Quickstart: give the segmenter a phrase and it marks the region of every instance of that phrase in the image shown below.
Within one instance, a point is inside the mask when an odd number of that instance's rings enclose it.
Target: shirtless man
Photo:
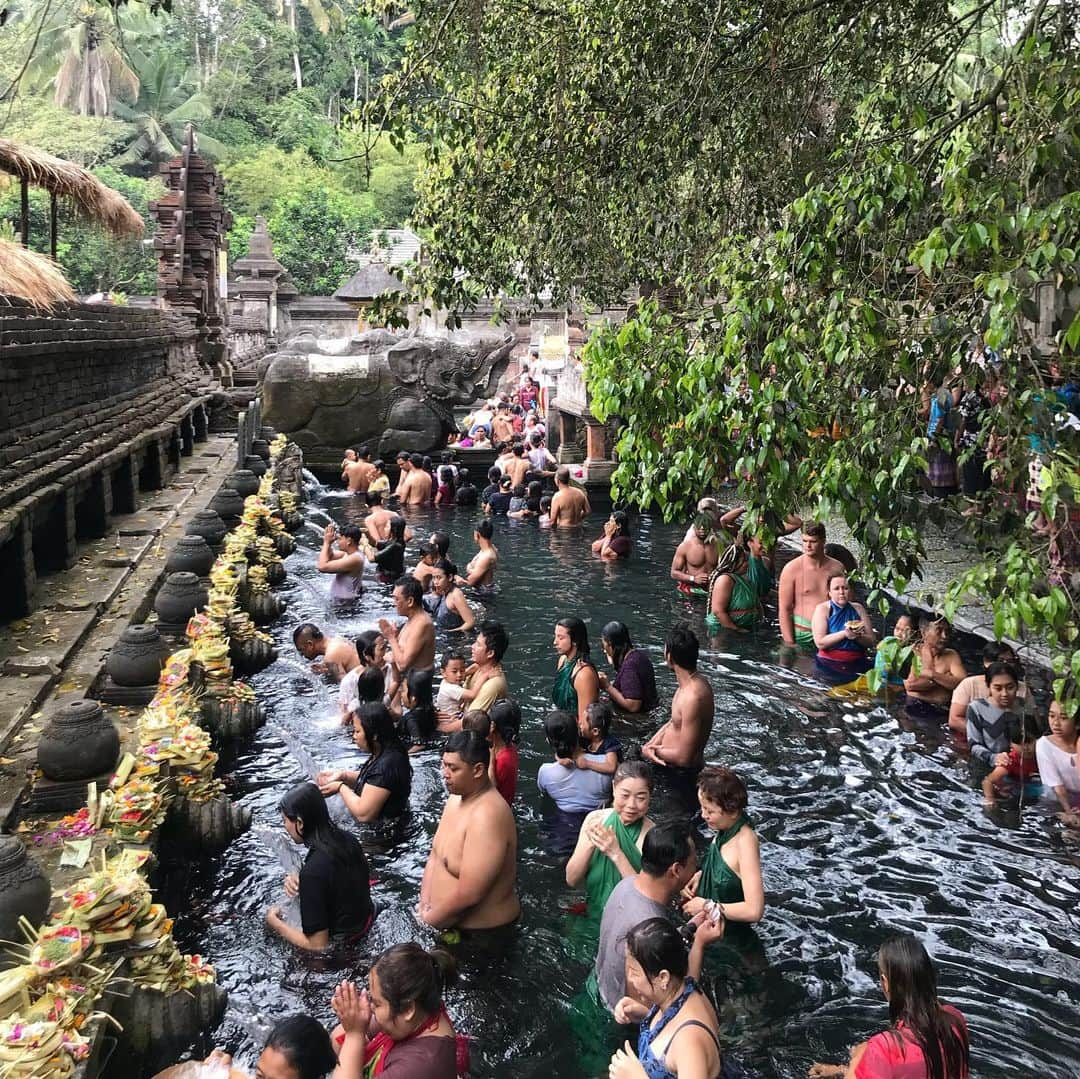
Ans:
[[[520,444],[515,444],[512,449],[513,457],[505,470],[505,474],[510,478],[512,487],[525,484],[528,473],[532,470],[530,461],[525,452],[524,446]]]
[[[399,478],[394,491],[394,498],[403,499],[405,487],[409,474],[412,469],[411,458],[408,452],[400,450],[396,457],[396,462],[399,469]]]
[[[382,495],[378,492],[370,492],[368,496],[369,512],[364,523],[365,531],[373,546],[389,538],[390,522],[397,514],[383,505]]]
[[[585,492],[572,485],[569,468],[562,466],[556,471],[555,480],[557,489],[552,501],[549,514],[551,527],[574,527],[580,525],[591,511],[591,507]]]
[[[378,625],[380,631],[386,639],[394,667],[402,678],[411,670],[433,671],[435,663],[435,626],[423,606],[423,589],[419,581],[411,577],[403,577],[394,585],[393,598],[397,613],[405,618],[405,622],[400,628],[386,619],[380,619]]]
[[[953,691],[968,674],[958,653],[947,646],[950,625],[944,620],[925,614],[919,620],[920,641],[914,653],[918,661],[911,664],[911,671],[904,682],[910,712],[912,702],[918,702],[914,711],[922,711],[936,718],[945,719],[948,714]]]
[[[375,470],[370,458],[370,451],[365,446],[347,450],[342,465],[342,480],[346,483],[349,493],[366,494],[370,482],[374,478]]]
[[[432,493],[432,478],[430,473],[424,469],[422,456],[414,453],[410,459],[411,466],[401,489],[401,497],[402,505],[411,506],[426,505],[431,501]]]
[[[361,595],[365,558],[360,549],[360,541],[363,534],[359,526],[351,524],[344,525],[339,532],[335,524],[331,522],[324,529],[323,543],[317,558],[316,568],[321,573],[334,575],[330,591],[331,599],[351,599]]]
[[[840,562],[825,555],[826,530],[822,523],[812,523],[804,528],[802,535],[803,554],[790,561],[781,572],[778,584],[778,610],[781,634],[785,644],[813,646],[812,620],[815,607],[829,599],[827,581],[833,575],[846,575],[846,571]]]
[[[692,530],[676,548],[670,568],[670,577],[676,581],[679,591],[689,594],[695,589],[706,590],[710,576],[718,563],[717,545],[712,539],[712,521],[704,514],[699,514],[692,526]]]
[[[671,703],[671,717],[642,748],[642,755],[654,764],[691,778],[704,767],[704,750],[713,725],[714,713],[714,697],[711,685],[697,670],[699,642],[692,630],[686,625],[674,625],[668,634],[665,646],[665,661],[676,675],[677,687]]]
[[[477,523],[474,533],[474,540],[479,548],[478,552],[466,566],[464,575],[460,575],[457,579],[458,585],[489,589],[493,586],[499,554],[492,541],[494,528],[491,520],[484,518]]]
[[[491,929],[509,925],[518,919],[521,908],[515,891],[517,844],[516,823],[509,805],[490,781],[488,772],[490,751],[486,741],[478,732],[460,731],[449,735],[442,756],[442,774],[449,794],[422,878],[417,916],[423,923],[439,929]]]
[[[312,662],[312,671],[319,674],[326,673],[339,682],[344,675],[359,665],[359,658],[354,644],[342,637],[326,637],[319,627],[307,621],[296,627],[293,634],[294,645],[299,653],[307,660]]]
[[[492,422],[492,440],[497,443],[501,441],[509,443],[513,435],[513,425],[508,406],[501,402]]]

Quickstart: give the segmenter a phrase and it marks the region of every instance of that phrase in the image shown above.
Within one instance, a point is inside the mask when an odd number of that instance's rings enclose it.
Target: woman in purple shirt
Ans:
[[[606,624],[601,631],[601,639],[604,652],[616,672],[613,681],[602,673],[597,674],[601,689],[608,693],[613,703],[621,710],[632,713],[645,713],[657,706],[658,698],[653,664],[646,654],[633,646],[628,628],[621,622],[613,621]]]

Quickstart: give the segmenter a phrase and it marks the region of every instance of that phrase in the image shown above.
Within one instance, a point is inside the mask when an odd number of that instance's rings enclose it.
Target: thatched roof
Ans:
[[[141,236],[144,231],[144,222],[128,201],[80,166],[23,144],[0,138],[0,169],[71,202],[83,216],[119,236]]]
[[[60,302],[76,302],[76,297],[59,267],[46,256],[24,248],[19,244],[0,238],[0,296],[11,296],[28,302],[39,308],[50,309]]]
[[[335,299],[355,302],[374,299],[382,294],[401,292],[404,288],[401,280],[389,273],[384,264],[372,263],[363,267],[333,294]]]

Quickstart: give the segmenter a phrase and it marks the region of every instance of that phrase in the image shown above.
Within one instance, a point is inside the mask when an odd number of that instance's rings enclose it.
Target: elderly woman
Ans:
[[[865,607],[851,599],[851,591],[848,579],[844,574],[833,574],[827,580],[829,599],[817,605],[812,616],[811,625],[819,665],[826,671],[854,677],[868,669],[871,664],[866,652],[876,644],[876,636]]]

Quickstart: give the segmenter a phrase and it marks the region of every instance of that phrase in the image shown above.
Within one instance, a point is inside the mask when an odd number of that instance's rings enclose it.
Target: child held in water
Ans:
[[[1035,747],[1038,733],[1033,723],[1020,716],[1009,714],[1006,725],[1006,734],[1009,744],[1008,761],[993,768],[985,778],[982,783],[985,804],[992,806],[995,802],[996,789],[1007,777],[1024,784],[1037,774]]]
[[[436,707],[439,712],[456,714],[460,712],[462,695],[464,691],[463,683],[467,665],[465,656],[458,652],[446,652],[442,662],[442,680],[436,701]]]
[[[613,713],[611,707],[605,702],[595,702],[586,709],[586,720],[589,728],[588,735],[582,737],[582,743],[587,754],[604,756],[603,761],[595,761],[583,756],[578,759],[577,767],[591,770],[607,775],[614,775],[623,754],[623,748],[621,742],[609,733]]]

